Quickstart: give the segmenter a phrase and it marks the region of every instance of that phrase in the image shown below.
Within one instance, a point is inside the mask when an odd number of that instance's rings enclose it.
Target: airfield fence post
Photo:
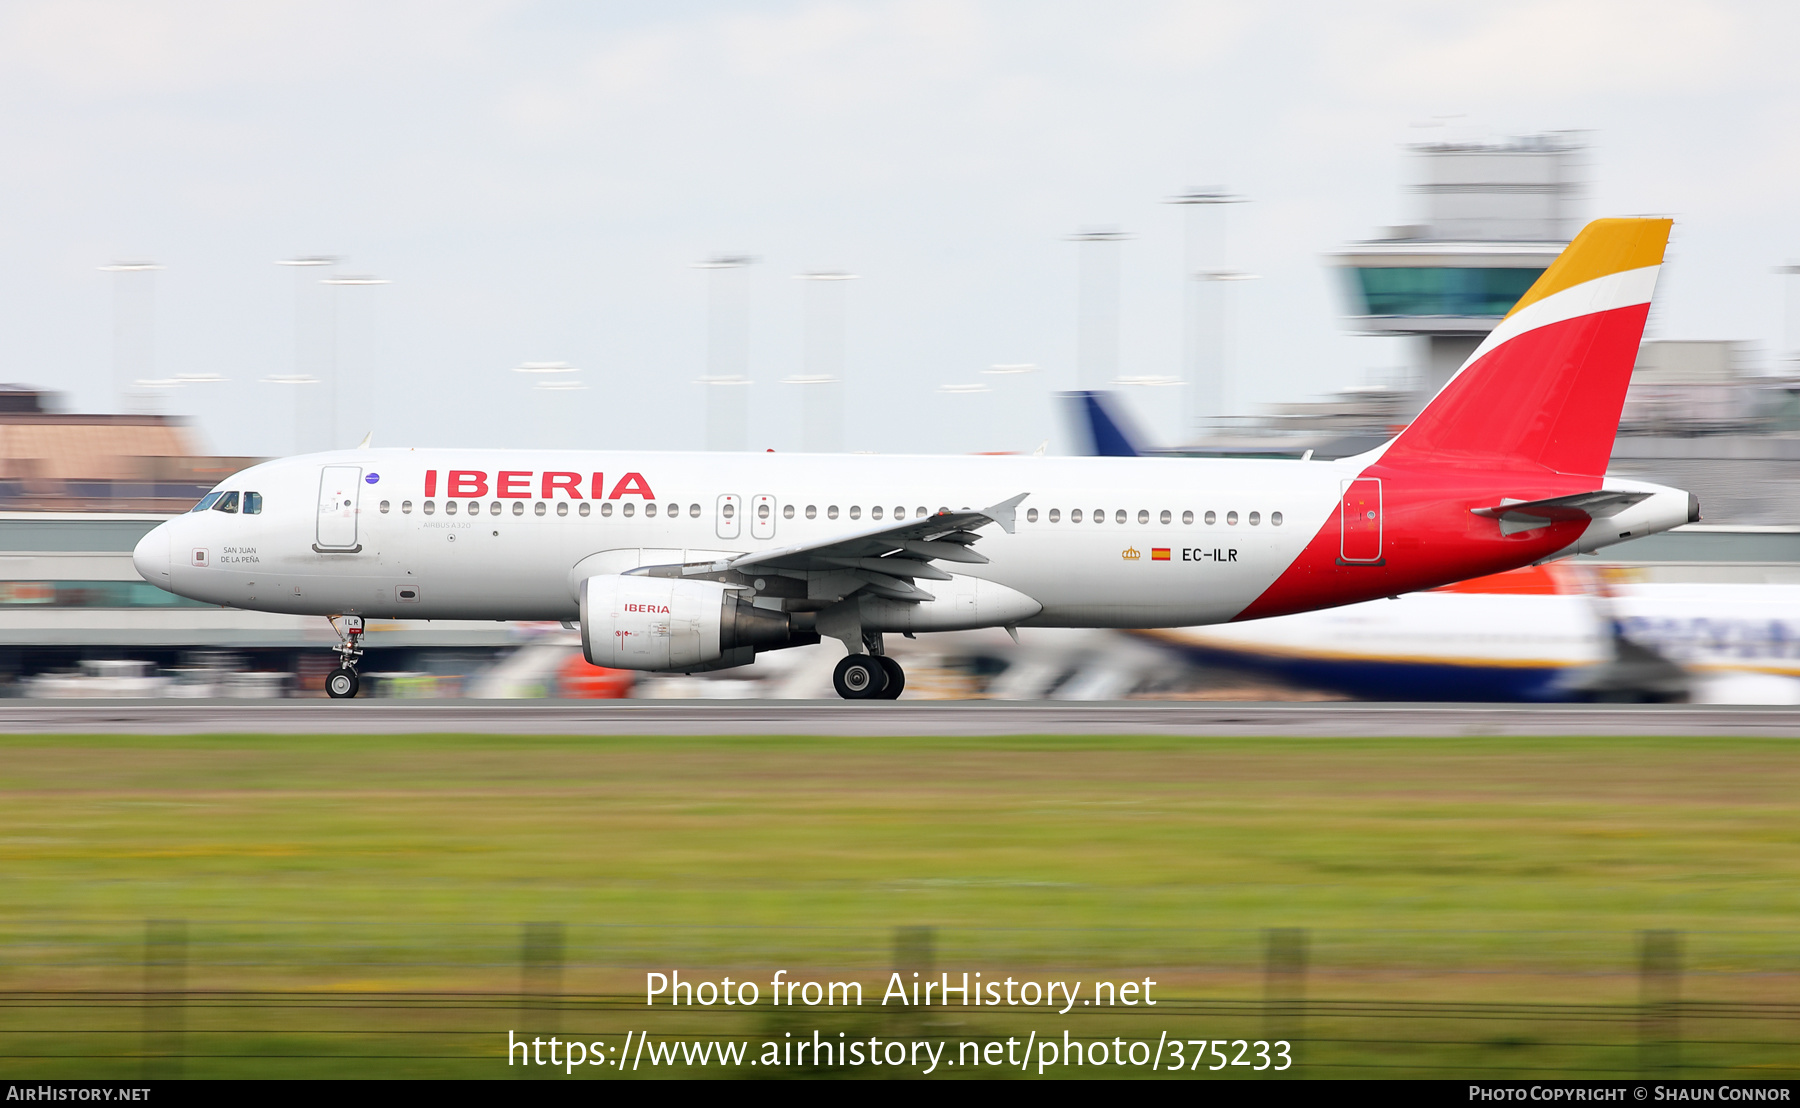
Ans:
[[[1639,1014],[1639,1069],[1642,1076],[1666,1075],[1680,1072],[1680,1026],[1679,1015],[1682,967],[1682,935],[1678,930],[1650,929],[1641,932],[1639,958],[1640,999]]]
[[[521,1017],[534,1034],[543,1033],[556,1034],[560,1032],[560,1002],[564,964],[564,925],[560,922],[535,921],[523,923],[521,939],[521,988],[520,1003]]]
[[[911,989],[911,974],[917,973],[922,981],[932,973],[935,963],[935,928],[928,926],[901,926],[894,930],[894,967],[902,976],[902,981]]]
[[[1265,932],[1265,1035],[1270,1040],[1298,1041],[1303,1033],[1308,934],[1305,928],[1267,928]]]
[[[143,1073],[146,1078],[176,1078],[181,1076],[184,1051],[186,978],[187,974],[188,940],[186,920],[151,920],[145,922],[143,1012]]]
[[[935,965],[936,928],[929,926],[902,926],[894,928],[893,947],[893,965],[909,995],[916,980],[921,982],[930,978]],[[893,1017],[888,1033],[900,1035],[919,1033],[928,1010],[915,1009],[910,1003],[903,1003]]]

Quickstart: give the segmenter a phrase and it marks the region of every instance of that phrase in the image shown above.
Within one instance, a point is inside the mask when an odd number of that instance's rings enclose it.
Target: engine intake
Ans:
[[[620,669],[691,672],[750,664],[756,652],[817,643],[818,633],[796,628],[791,614],[757,607],[738,595],[739,591],[719,583],[633,575],[599,575],[583,580],[580,590],[581,639],[585,658],[594,665]]]

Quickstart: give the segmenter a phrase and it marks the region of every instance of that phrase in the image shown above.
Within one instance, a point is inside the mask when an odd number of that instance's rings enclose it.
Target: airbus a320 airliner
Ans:
[[[1601,219],[1583,229],[1412,424],[1380,448],[1342,460],[867,456],[357,448],[257,464],[220,483],[187,514],[159,525],[137,545],[133,561],[145,579],[183,597],[246,609],[329,617],[338,634],[341,663],[326,680],[331,697],[355,697],[364,618],[578,620],[585,657],[599,667],[691,672],[750,664],[756,653],[836,638],[848,649],[833,675],[845,699],[898,698],[905,674],[883,651],[884,635],[994,627],[1176,627],[1275,616],[1396,595],[1601,548],[1698,519],[1698,500],[1685,491],[1605,475],[1671,223],[1663,219]]]

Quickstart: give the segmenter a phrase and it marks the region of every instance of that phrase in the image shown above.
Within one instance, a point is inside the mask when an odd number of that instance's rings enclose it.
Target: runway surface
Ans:
[[[1800,736],[1800,708],[1785,706],[1610,706],[1450,704],[1109,702],[1097,703],[758,701],[363,701],[293,700],[261,702],[217,701],[0,701],[0,734],[65,733],[193,734],[198,733],[452,733],[572,735],[769,735],[916,736],[1046,735],[1341,736],[1592,735]]]

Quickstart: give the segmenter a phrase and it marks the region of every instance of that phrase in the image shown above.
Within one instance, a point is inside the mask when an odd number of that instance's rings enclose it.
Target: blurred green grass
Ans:
[[[1639,929],[1684,931],[1689,996],[1735,1004],[1788,999],[1800,968],[1792,923],[1800,906],[1800,743],[1775,739],[1583,738],[1304,739],[1168,738],[697,738],[217,735],[0,738],[0,990],[137,990],[146,985],[144,920],[188,920],[183,989],[512,993],[520,987],[520,923],[548,919],[567,927],[561,991],[589,996],[630,994],[647,967],[886,977],[896,926],[934,926],[938,969],[1057,971],[1074,978],[1158,976],[1170,996],[1234,1003],[1262,997],[1262,928],[1305,927],[1310,935],[1308,996],[1424,1003],[1622,1005],[1604,1058],[1630,1057]],[[1337,1039],[1402,1042],[1446,1025],[1430,1016],[1342,1016]],[[1511,1042],[1547,1042],[1535,1017],[1508,1016],[1514,1031],[1441,1048],[1442,1057],[1524,1057]],[[306,1014],[268,1008],[273,1055],[305,1040]],[[371,1008],[355,1018],[367,1034],[451,1016],[382,1017]],[[100,1007],[68,1019],[135,1028],[135,1009]],[[190,1042],[231,1016],[192,1011]],[[465,1072],[412,1055],[403,1073]],[[293,1072],[346,1072],[316,1059]],[[0,1069],[43,1075],[26,1061]]]
[[[1787,929],[1800,908],[1800,744],[1782,740],[1619,738],[1375,740],[1160,738],[843,739],[211,736],[4,738],[0,752],[0,920],[202,918],[451,922],[545,919],[640,925],[756,925],[1224,928],[1298,926],[1368,929]]]

